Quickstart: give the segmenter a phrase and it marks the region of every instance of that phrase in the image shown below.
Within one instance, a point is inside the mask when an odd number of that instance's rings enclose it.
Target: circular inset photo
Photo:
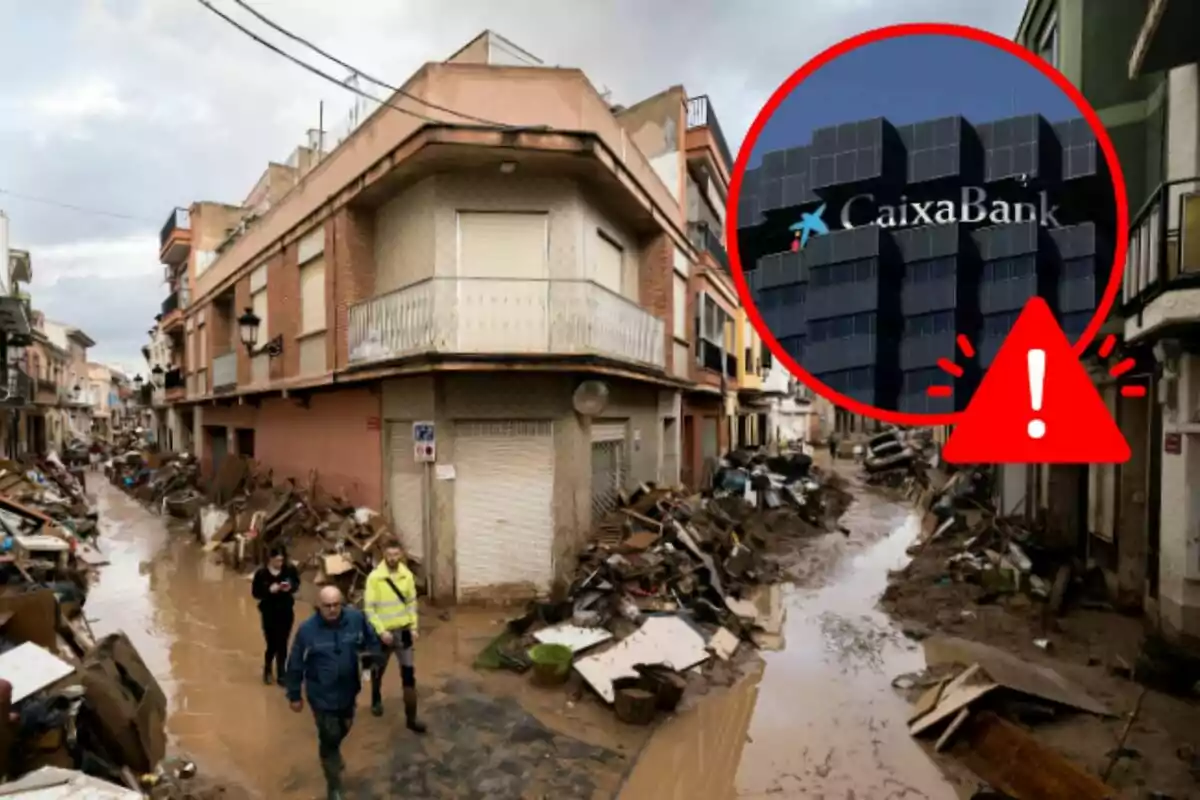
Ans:
[[[903,425],[941,425],[956,422],[1021,311],[1034,296],[1045,299],[1078,354],[1094,339],[1121,287],[1128,212],[1121,173],[1110,141],[1096,114],[1072,85],[1040,57],[988,32],[948,25],[907,25],[872,31],[833,47],[801,68],[771,98],[751,127],[735,167],[730,202],[736,233],[730,244],[736,280],[749,317],[776,358],[813,390],[849,412]]]

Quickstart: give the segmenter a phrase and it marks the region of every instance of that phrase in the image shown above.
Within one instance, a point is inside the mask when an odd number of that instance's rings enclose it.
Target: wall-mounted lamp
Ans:
[[[239,331],[240,340],[246,348],[248,354],[252,356],[257,343],[259,327],[261,322],[260,318],[254,313],[252,308],[247,307],[244,312],[237,320]]]
[[[162,365],[155,365],[151,372],[151,378],[153,385],[157,388],[162,388],[165,378],[165,372],[161,366]]]

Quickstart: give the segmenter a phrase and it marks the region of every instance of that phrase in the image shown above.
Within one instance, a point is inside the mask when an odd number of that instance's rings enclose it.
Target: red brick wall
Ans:
[[[327,364],[329,369],[341,369],[348,365],[348,333],[349,307],[372,296],[375,288],[374,241],[374,214],[344,206],[326,225],[327,343]]]
[[[305,408],[292,399],[273,397],[265,399],[257,409],[249,405],[205,408],[203,421],[205,425],[254,428],[255,434],[255,459],[263,469],[269,469],[276,484],[293,477],[300,485],[307,486],[310,471],[316,470],[318,483],[324,490],[344,497],[352,503],[382,509],[382,454],[381,431],[371,427],[381,416],[381,395],[366,388],[345,388],[311,396],[309,407]]]
[[[299,371],[299,349],[295,338],[299,329],[299,275],[297,263],[297,248],[294,242],[282,252],[272,257],[267,263],[267,280],[269,331],[269,337],[282,336],[283,351],[281,356],[270,359],[269,374],[271,380],[279,380],[296,375]]]
[[[643,308],[664,321],[664,343],[666,358],[666,372],[671,373],[673,362],[673,305],[672,298],[674,245],[669,236],[663,233],[657,235],[646,245],[642,248],[639,275],[639,293],[640,303]]]

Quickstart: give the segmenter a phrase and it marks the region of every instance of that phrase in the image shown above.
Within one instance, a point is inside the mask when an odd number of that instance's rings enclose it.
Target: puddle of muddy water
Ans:
[[[667,722],[647,745],[620,795],[623,800],[679,800],[701,796],[715,800],[738,798],[821,798],[885,800],[889,798],[956,798],[956,792],[911,738],[904,724],[910,707],[890,686],[895,675],[920,669],[925,663],[920,649],[905,638],[875,606],[887,583],[888,572],[905,565],[907,548],[919,534],[919,518],[905,506],[875,495],[861,494],[842,521],[853,533],[848,552],[819,582],[819,589],[790,589],[787,599],[786,643],[783,651],[763,654],[763,674],[702,702],[698,707]],[[837,547],[837,533],[817,547]],[[855,542],[874,542],[855,551]]]

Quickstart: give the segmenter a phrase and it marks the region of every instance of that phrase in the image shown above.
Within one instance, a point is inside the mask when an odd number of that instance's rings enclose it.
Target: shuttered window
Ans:
[[[685,278],[676,273],[673,277],[673,335],[678,339],[687,339],[687,320],[686,315],[688,286]]]
[[[262,290],[256,292],[251,296],[252,310],[254,315],[258,317],[260,321],[258,331],[258,344],[261,345],[267,341],[269,336],[267,292],[264,287]]]
[[[325,270],[325,262],[322,256],[302,265],[300,269],[301,316],[300,321],[300,335],[324,329],[326,325]]]
[[[458,276],[465,278],[545,279],[549,277],[548,258],[549,232],[548,215],[544,213],[488,213],[459,211],[458,216]]]
[[[623,264],[623,250],[601,232],[597,231],[596,236],[596,252],[594,280],[602,286],[620,295],[622,288]]]

